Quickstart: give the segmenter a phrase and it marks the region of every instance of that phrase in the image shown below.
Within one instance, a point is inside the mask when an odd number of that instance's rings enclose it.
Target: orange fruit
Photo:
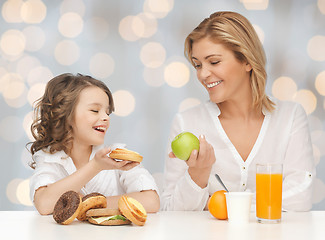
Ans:
[[[225,220],[228,218],[227,213],[226,197],[224,193],[227,191],[223,190],[219,190],[221,191],[216,191],[211,197],[208,203],[208,209],[211,214],[216,218],[221,220]]]

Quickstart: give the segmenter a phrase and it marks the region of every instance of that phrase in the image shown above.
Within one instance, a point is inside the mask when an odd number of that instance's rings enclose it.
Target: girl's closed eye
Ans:
[[[98,113],[98,110],[91,110],[91,112]]]
[[[212,61],[211,64],[213,65],[215,65],[221,62],[219,61]]]

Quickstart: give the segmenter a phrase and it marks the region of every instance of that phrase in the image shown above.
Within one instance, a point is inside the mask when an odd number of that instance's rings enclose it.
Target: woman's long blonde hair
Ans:
[[[52,79],[47,83],[44,95],[37,101],[34,111],[34,120],[31,126],[31,131],[35,141],[30,143],[31,145],[30,150],[33,156],[38,150],[47,150],[49,146],[49,152],[54,153],[62,150],[69,154],[71,150],[73,137],[71,124],[73,121],[75,109],[81,91],[85,88],[95,86],[100,88],[107,94],[109,101],[109,113],[114,112],[114,104],[112,94],[106,85],[102,82],[89,76],[82,75],[62,74]],[[36,166],[34,161],[29,164],[33,168]]]
[[[211,14],[209,18],[204,19],[187,37],[185,41],[184,52],[187,59],[191,62],[193,66],[195,65],[192,60],[192,46],[194,42],[204,38],[209,38],[211,41],[222,44],[234,53],[235,57],[241,62],[245,62],[251,65],[252,68],[250,78],[252,93],[253,107],[259,110],[265,109],[271,112],[274,108],[274,104],[265,93],[266,80],[267,76],[265,68],[266,60],[264,49],[251,23],[243,16],[237,13],[225,11],[223,12],[218,12]]]

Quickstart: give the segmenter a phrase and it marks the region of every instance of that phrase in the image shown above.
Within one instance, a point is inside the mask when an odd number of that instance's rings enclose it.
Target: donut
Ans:
[[[81,203],[82,201],[81,196],[76,192],[72,191],[68,191],[63,194],[60,197],[57,201],[54,207],[53,216],[54,219],[57,223],[66,225],[71,223],[78,215],[80,211],[81,207]]]
[[[137,162],[141,162],[143,158],[139,153],[126,149],[116,148],[115,150],[111,151],[111,153],[109,155],[110,158],[124,160]]]
[[[105,196],[99,193],[91,193],[86,195],[82,198],[81,209],[77,217],[78,220],[83,221],[87,220],[86,212],[90,209],[99,208],[106,208],[107,206],[107,201]]]

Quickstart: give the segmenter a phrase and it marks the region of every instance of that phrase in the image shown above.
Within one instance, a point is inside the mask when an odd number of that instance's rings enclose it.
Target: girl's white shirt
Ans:
[[[198,136],[202,134],[214,149],[216,161],[212,168],[208,184],[204,189],[200,188],[190,177],[187,164],[182,160],[167,157],[165,162],[164,185],[162,196],[162,210],[203,210],[209,197],[216,191],[223,189],[214,176],[217,172],[230,191],[248,191],[255,192],[256,164],[283,163],[283,202],[282,206],[284,210],[307,211],[312,207],[312,184],[315,177],[315,170],[312,145],[307,117],[305,112],[301,105],[291,102],[283,102],[274,100],[276,107],[273,112],[263,111],[265,117],[257,139],[245,162],[229,139],[219,120],[220,111],[217,104],[208,101],[176,115],[173,121],[168,141],[167,154],[171,151],[170,144],[175,136],[184,131],[188,131]],[[255,206],[255,193],[252,202]]]
[[[158,188],[152,176],[141,164],[128,171],[116,170],[102,170],[81,189],[81,193],[84,195],[95,192],[98,192],[106,196],[113,196],[133,192],[138,192],[144,190],[155,190],[159,195]],[[76,171],[76,168],[72,160],[64,151],[60,151],[53,154],[47,153],[41,150],[36,152],[33,157],[36,163],[36,168],[30,180],[30,190],[31,198],[33,201],[35,192],[39,188],[54,183],[70,175]],[[90,158],[92,160],[97,151],[104,146],[94,146]],[[117,147],[125,147],[125,145],[117,145],[111,146],[111,150]]]

